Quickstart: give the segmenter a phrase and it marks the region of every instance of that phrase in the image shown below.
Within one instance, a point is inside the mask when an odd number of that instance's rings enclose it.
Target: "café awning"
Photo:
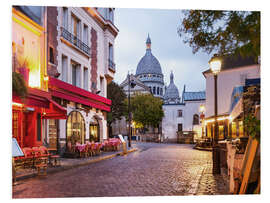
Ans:
[[[51,99],[48,99],[49,104],[49,108],[45,109],[45,111],[43,113],[42,118],[45,119],[66,119],[67,117],[67,113],[66,109],[61,106],[57,103]]]

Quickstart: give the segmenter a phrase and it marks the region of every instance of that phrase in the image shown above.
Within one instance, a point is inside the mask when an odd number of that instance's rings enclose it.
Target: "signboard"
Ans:
[[[12,157],[24,156],[24,154],[21,149],[17,142],[18,141],[14,138],[12,138]]]
[[[120,133],[118,136],[122,143],[125,143],[125,141],[122,135]]]

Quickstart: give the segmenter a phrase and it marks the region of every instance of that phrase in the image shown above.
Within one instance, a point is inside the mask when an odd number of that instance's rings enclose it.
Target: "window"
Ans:
[[[68,9],[65,7],[63,7],[62,21],[62,25],[67,31],[68,27]]]
[[[179,123],[178,126],[178,132],[181,132],[182,130],[182,123]]]
[[[162,97],[163,93],[163,88],[160,88],[160,94]]]
[[[73,14],[71,20],[72,30],[72,34],[79,39],[81,39],[81,21],[74,15]],[[76,42],[76,39],[75,40]]]
[[[37,115],[37,141],[41,141],[41,115],[39,112]]]
[[[182,110],[178,110],[178,117],[182,117]]]
[[[193,125],[198,125],[199,123],[199,118],[198,114],[194,114],[193,117]]]
[[[83,29],[83,41],[86,45],[90,44],[88,42],[88,26],[84,24]]]
[[[152,92],[151,86],[150,85],[149,87],[151,94]]]
[[[84,76],[84,89],[87,90],[88,90],[88,68],[84,67],[83,78]]]
[[[63,55],[62,56],[62,75],[61,73],[62,77],[62,81],[67,82],[68,82],[67,71],[68,73],[67,57]]]
[[[102,96],[104,92],[104,78],[102,77],[100,77],[100,92]]]
[[[43,25],[43,7],[41,6],[14,6],[14,7],[22,12],[31,19],[40,25]]]
[[[96,83],[94,82],[93,81],[91,86],[93,90],[94,88],[96,91]]]
[[[153,94],[156,94],[156,87],[153,87]]]
[[[157,94],[158,96],[160,92],[159,91],[159,87],[157,87]]]
[[[51,46],[49,49],[49,62],[53,64],[54,64],[54,56],[53,49]]]
[[[67,130],[66,134],[67,144],[67,149],[70,150],[72,149],[72,146],[75,146],[76,142],[83,144],[85,141],[85,122],[83,117],[80,112],[76,111],[72,111],[68,116],[67,120],[67,124],[66,128]]]
[[[109,44],[109,60],[113,62],[113,45],[111,44]]]
[[[90,123],[89,128],[89,140],[90,142],[94,141],[95,142],[99,142],[100,140],[99,125],[98,121],[94,118],[92,119],[94,120]]]
[[[72,85],[79,87],[80,87],[80,68],[78,64],[72,63]]]
[[[108,16],[110,21],[113,23],[114,23],[114,13],[112,12],[114,12],[112,8],[109,8],[109,16]]]

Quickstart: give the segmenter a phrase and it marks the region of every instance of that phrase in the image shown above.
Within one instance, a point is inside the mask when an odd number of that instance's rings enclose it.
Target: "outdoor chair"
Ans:
[[[34,163],[34,159],[33,150],[31,148],[27,147],[23,148],[22,149],[22,150],[24,154],[24,158],[22,158],[23,162],[24,169],[25,168],[29,168],[33,167]]]
[[[42,153],[41,149],[38,147],[32,147],[33,152],[34,156],[34,165],[36,168],[36,165],[41,164],[47,164],[48,160],[48,156],[43,154]]]
[[[52,166],[60,165],[60,156],[58,155],[56,155],[49,153],[48,149],[44,146],[41,146],[39,147],[41,152],[41,156],[46,157],[48,157],[49,161],[49,164]]]

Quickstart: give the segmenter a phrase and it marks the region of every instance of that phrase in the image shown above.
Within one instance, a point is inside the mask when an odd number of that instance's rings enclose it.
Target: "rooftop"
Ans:
[[[186,101],[191,101],[204,100],[206,99],[205,92],[206,91],[200,91],[198,92],[184,92],[182,98],[183,96],[183,100]]]

